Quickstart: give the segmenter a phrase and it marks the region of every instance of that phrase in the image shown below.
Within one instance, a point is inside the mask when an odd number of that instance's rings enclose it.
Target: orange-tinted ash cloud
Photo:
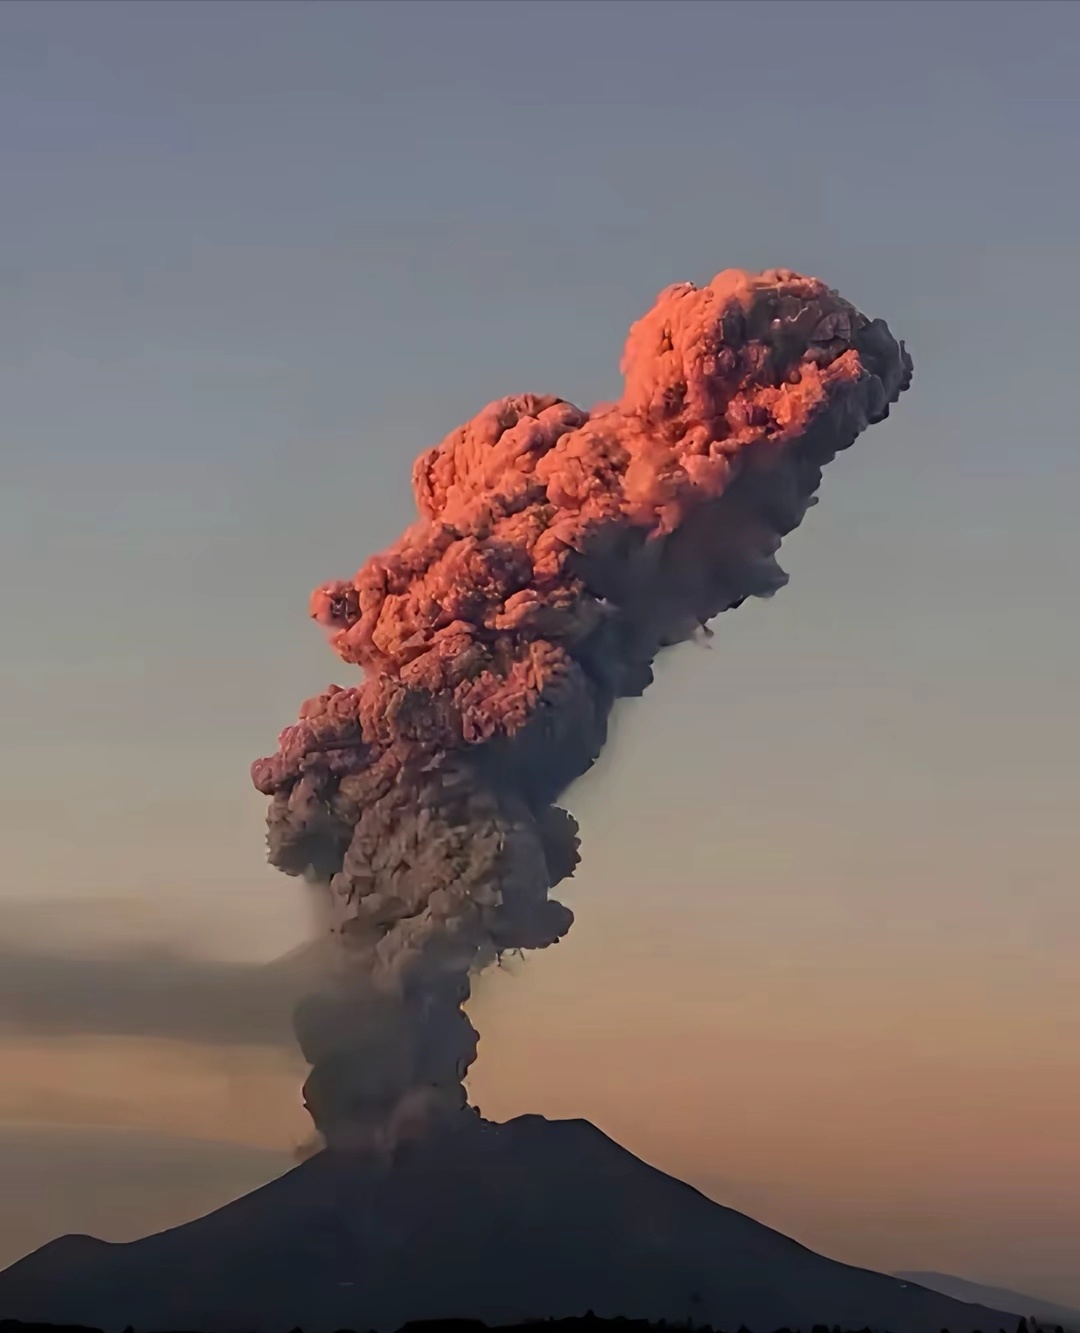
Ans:
[[[651,681],[654,656],[750,596],[769,596],[787,581],[775,553],[814,501],[824,466],[869,424],[882,420],[911,380],[912,360],[880,320],[868,320],[821,282],[783,269],[755,275],[728,269],[701,290],[687,283],[669,287],[630,332],[621,366],[626,382],[621,400],[588,413],[552,395],[499,399],[416,461],[412,477],[419,518],[389,550],[370,559],[352,579],[331,581],[313,592],[310,610],[344,661],[362,668],[362,683],[309,699],[272,756],[253,765],[255,786],[271,798],[268,841],[275,866],[325,883],[340,938],[336,975],[297,1012],[297,1032],[313,1070],[304,1091],[316,1125],[331,1142],[386,1142],[466,1103],[462,1082],[478,1038],[463,1011],[471,973],[505,949],[546,947],[567,932],[572,914],[548,894],[577,865],[577,827],[555,799],[598,758],[614,700],[640,694]]]

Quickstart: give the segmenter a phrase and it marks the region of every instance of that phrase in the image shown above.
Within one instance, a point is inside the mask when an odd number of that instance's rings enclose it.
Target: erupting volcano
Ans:
[[[596,1313],[767,1329],[829,1324],[919,1333],[1003,1328],[1010,1317],[822,1257],[645,1165],[586,1123],[526,1117],[498,1125],[466,1113],[465,1078],[478,1038],[463,1010],[473,974],[504,950],[546,947],[568,931],[572,914],[548,895],[577,864],[577,826],[554,802],[598,757],[615,700],[643,693],[658,650],[700,633],[718,613],[784,584],[775,552],[812,503],[826,463],[887,412],[911,380],[911,360],[882,322],[868,320],[819,281],[779,269],[756,277],[728,270],[704,288],[672,286],[629,334],[622,399],[586,413],[553,396],[500,399],[419,459],[412,474],[420,518],[390,550],[314,593],[311,610],[343,660],[363,669],[361,682],[308,701],[272,756],[253,765],[255,785],[270,797],[269,842],[273,864],[323,887],[334,931],[307,961],[325,957],[325,983],[296,1009],[295,1026],[311,1067],[305,1099],[327,1147],[264,1188],[194,1222],[122,1246],[67,1236],[0,1274],[0,1314],[122,1328],[392,1329],[409,1320],[460,1317],[496,1324]]]
[[[713,617],[752,596],[769,596],[787,581],[775,553],[815,500],[823,468],[869,424],[882,420],[911,380],[912,360],[880,320],[869,320],[819,280],[778,269],[754,276],[728,269],[701,290],[688,283],[669,287],[630,332],[621,366],[626,382],[620,401],[585,412],[558,397],[525,394],[498,400],[419,458],[412,471],[419,518],[389,550],[370,559],[352,579],[328,582],[313,593],[310,610],[343,661],[362,668],[362,682],[309,699],[272,756],[253,764],[253,782],[269,798],[269,858],[281,869],[325,886],[338,947],[330,951],[326,987],[298,1008],[295,1029],[311,1069],[304,1096],[318,1131],[335,1147],[390,1147],[467,1105],[463,1079],[476,1054],[477,1035],[464,1012],[472,974],[505,950],[545,948],[567,933],[573,914],[548,895],[578,864],[577,826],[555,800],[599,757],[614,702],[645,691],[657,652],[703,631]]]

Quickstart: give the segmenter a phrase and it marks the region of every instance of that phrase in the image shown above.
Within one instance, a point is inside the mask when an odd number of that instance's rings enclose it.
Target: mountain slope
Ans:
[[[1041,1323],[1060,1325],[1074,1333],[1080,1333],[1080,1311],[1003,1288],[981,1284],[937,1272],[913,1272],[896,1274],[899,1278],[963,1301],[986,1304],[1021,1317],[1034,1318]]]
[[[301,1325],[310,1332],[343,1328],[394,1329],[411,1320],[459,1317],[495,1324],[584,1313],[705,1322],[717,1327],[768,1330],[821,1323],[913,1333],[987,1333],[1016,1324],[1013,1317],[826,1259],[639,1161],[585,1121],[549,1121],[529,1115],[500,1126],[466,1115],[456,1129],[404,1149],[390,1168],[322,1152],[275,1181],[204,1218],[128,1244],[109,1244],[86,1237],[64,1237],[0,1273],[0,1318],[93,1324],[102,1327],[286,1330]]]

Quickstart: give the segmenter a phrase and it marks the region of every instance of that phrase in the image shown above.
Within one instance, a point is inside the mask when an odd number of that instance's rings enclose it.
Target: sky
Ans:
[[[483,1038],[469,1087],[485,1114],[585,1115],[644,1158],[829,1255],[886,1270],[939,1269],[1080,1306],[1080,896],[1076,894],[1080,647],[1074,313],[1080,306],[1080,115],[1074,77],[1080,9],[1072,3],[743,3],[532,0],[151,4],[8,0],[0,9],[0,455],[0,719],[4,740],[0,779],[0,1169],[17,1183],[0,1204],[0,1264],[67,1230],[124,1238],[196,1215],[286,1168],[308,1132],[282,996],[258,966],[297,947],[311,931],[310,903],[264,863],[263,804],[247,775],[304,698],[350,676],[305,617],[310,588],[353,571],[411,520],[410,461],[494,397],[556,391],[583,406],[617,396],[622,339],[663,286],[730,268],[792,267],[821,277],[908,342],[917,371],[900,406],[827,470],[820,505],[783,547],[789,587],[721,619],[713,643],[672,650],[647,696],[620,709],[607,755],[566,800],[583,825],[583,866],[560,893],[578,916],[566,942],[480,980],[471,1011]]]

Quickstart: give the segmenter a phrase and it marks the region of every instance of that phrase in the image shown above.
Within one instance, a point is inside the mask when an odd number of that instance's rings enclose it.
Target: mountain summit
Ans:
[[[582,1314],[673,1320],[762,1330],[823,1324],[906,1333],[988,1333],[1015,1325],[1015,1317],[959,1301],[907,1282],[829,1260],[647,1165],[584,1120],[554,1121],[531,1115],[498,1125],[466,1112],[456,1127],[407,1146],[385,1163],[325,1150],[258,1190],[200,1219],[133,1242],[115,1245],[79,1235],[52,1242],[0,1273],[0,1318],[150,1329],[253,1330],[276,1333],[300,1326],[312,1333],[344,1328],[389,1330],[424,1319],[471,1318],[493,1325]]]

